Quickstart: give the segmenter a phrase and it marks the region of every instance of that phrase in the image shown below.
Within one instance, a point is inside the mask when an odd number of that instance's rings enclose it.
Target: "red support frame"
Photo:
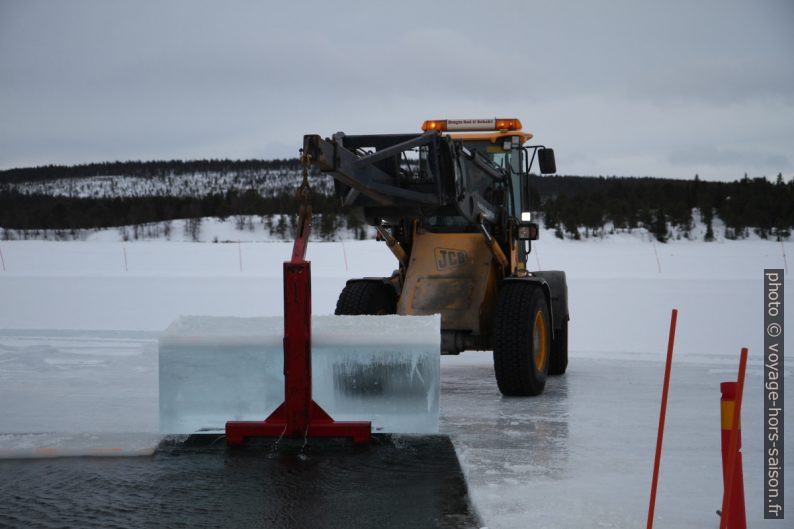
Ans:
[[[241,445],[249,438],[262,437],[293,437],[297,438],[328,437],[351,438],[355,444],[369,443],[371,436],[371,422],[336,422],[312,399],[311,376],[311,272],[310,263],[304,260],[308,238],[309,228],[302,211],[300,235],[294,243],[292,259],[284,264],[284,346],[285,401],[264,421],[228,421],[225,428],[227,445]]]

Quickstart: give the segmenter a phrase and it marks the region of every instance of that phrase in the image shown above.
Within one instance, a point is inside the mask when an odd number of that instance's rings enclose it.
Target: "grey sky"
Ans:
[[[76,1],[50,2],[0,0],[0,168],[49,163],[74,163],[120,159],[293,157],[304,133],[374,133],[418,131],[423,119],[451,117],[519,117],[539,142],[555,148],[561,174],[645,175],[690,178],[696,173],[707,179],[736,179],[744,174],[794,177],[794,4],[791,0],[655,2],[593,2],[589,1],[323,2]]]

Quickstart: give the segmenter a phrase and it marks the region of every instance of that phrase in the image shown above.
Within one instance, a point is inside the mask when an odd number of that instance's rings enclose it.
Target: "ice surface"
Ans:
[[[680,240],[657,246],[661,273],[651,244],[631,235],[586,241],[560,241],[546,231],[533,245],[529,268],[568,270],[571,311],[571,363],[566,376],[549,378],[545,394],[533,399],[502,398],[495,385],[491,354],[470,352],[442,358],[441,432],[451,436],[465,471],[472,500],[487,527],[596,527],[636,528],[645,522],[655,442],[670,308],[680,309],[655,526],[680,529],[716,527],[720,497],[719,382],[735,377],[740,345],[750,346],[743,420],[744,470],[749,528],[774,527],[763,520],[762,365],[762,311],[758,295],[763,268],[784,268],[784,252],[794,256],[794,242],[755,241],[695,242]],[[65,456],[67,439],[77,455],[95,436],[48,434],[44,432],[157,432],[157,334],[178,316],[189,313],[247,316],[275,316],[282,311],[282,261],[290,256],[291,244],[243,244],[244,272],[240,273],[236,245],[128,243],[129,273],[123,272],[121,243],[0,241],[7,271],[0,273],[0,342],[0,449],[44,456],[52,447]],[[313,313],[330,313],[347,278],[390,273],[395,260],[381,242],[356,242],[311,244]],[[102,435],[101,447],[119,448],[134,437],[126,434],[112,441]],[[785,324],[794,329],[794,311],[788,310]],[[785,471],[792,476],[794,458],[787,458]],[[793,406],[784,417],[791,423]]]
[[[0,331],[0,433],[157,433],[157,333],[91,331]],[[0,442],[0,449],[9,446],[4,442],[12,440],[4,438]]]
[[[573,351],[567,374],[549,378],[543,395],[529,399],[501,397],[495,386],[491,354],[474,352],[442,358],[442,406],[441,432],[451,436],[465,474],[471,498],[482,519],[490,529],[538,528],[575,529],[586,527],[625,529],[645,526],[649,498],[664,368],[665,342],[661,340],[656,355],[615,358]],[[662,455],[654,528],[681,529],[718,528],[722,489],[720,433],[720,383],[737,377],[739,349],[721,356],[705,356],[695,359],[674,356]],[[766,529],[791,526],[763,520],[763,370],[760,351],[750,352],[742,411],[742,445],[748,529]],[[794,418],[791,405],[786,410],[785,421]],[[785,472],[794,471],[794,464],[786,460]],[[787,368],[784,375],[790,380],[791,371]],[[794,445],[786,441],[788,452]]]
[[[595,353],[572,350],[568,374],[550,378],[543,396],[529,399],[501,397],[495,385],[491,353],[470,352],[442,358],[441,433],[450,435],[467,478],[469,494],[483,521],[490,529],[524,527],[576,528],[590,526],[634,529],[645,521],[657,426],[666,340],[655,343],[656,353]],[[157,343],[151,334],[92,331],[0,331],[0,457],[53,457],[71,455],[134,455],[151,453],[161,436],[139,433],[157,431]],[[720,503],[719,382],[736,376],[738,351],[721,355],[679,356],[675,353],[655,526],[682,529],[717,527],[715,511]],[[743,410],[744,477],[749,529],[770,527],[762,518],[763,493],[762,392],[760,351],[751,351]],[[784,419],[794,420],[790,405]],[[785,471],[794,472],[790,457]],[[791,368],[785,369],[785,378],[791,379]],[[101,358],[103,365],[87,363]]]
[[[394,316],[314,316],[312,320],[312,380],[314,400],[337,420],[370,420],[373,424],[373,431],[399,433],[434,433],[438,431],[440,322],[439,316]],[[159,343],[160,431],[171,435],[223,429],[227,420],[264,420],[284,399],[283,357],[283,319],[279,317],[249,318],[186,316],[175,321],[162,336]]]
[[[123,457],[152,455],[162,439],[162,435],[155,433],[62,433],[46,432],[44,433],[0,433],[0,459],[31,459],[61,457]]]
[[[157,409],[157,333],[59,330],[17,331],[0,330],[0,459],[75,456],[112,456],[145,455],[153,453],[162,436],[158,432]]]

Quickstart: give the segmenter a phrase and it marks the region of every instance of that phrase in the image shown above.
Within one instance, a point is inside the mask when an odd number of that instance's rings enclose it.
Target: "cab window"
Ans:
[[[521,207],[521,187],[522,183],[521,174],[521,153],[520,146],[512,146],[508,149],[504,149],[505,145],[504,142],[511,142],[512,137],[506,137],[494,143],[488,140],[470,141],[465,141],[465,146],[470,149],[475,149],[485,156],[496,166],[502,169],[509,175],[510,181],[509,198],[507,195],[505,200],[508,213],[512,216],[516,216],[520,215]]]

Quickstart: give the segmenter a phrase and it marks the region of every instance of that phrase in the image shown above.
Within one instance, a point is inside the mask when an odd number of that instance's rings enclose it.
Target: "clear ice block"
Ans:
[[[336,420],[371,420],[373,432],[408,433],[436,433],[438,429],[440,374],[440,316],[401,316],[313,316],[312,321],[312,383],[314,400]],[[160,431],[167,434],[222,430],[227,420],[264,420],[284,399],[283,355],[283,319],[279,317],[259,318],[205,317],[190,316],[177,319],[160,338]]]

